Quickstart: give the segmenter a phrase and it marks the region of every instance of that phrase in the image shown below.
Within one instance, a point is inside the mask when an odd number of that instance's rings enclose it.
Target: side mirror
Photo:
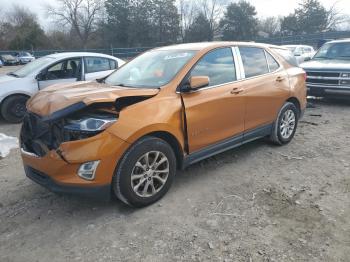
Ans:
[[[37,75],[36,75],[35,79],[38,81],[42,81],[46,79],[44,79],[44,74],[45,73],[41,72]]]
[[[209,80],[210,80],[208,76],[191,76],[189,80],[189,85],[190,89],[197,89],[209,86]]]

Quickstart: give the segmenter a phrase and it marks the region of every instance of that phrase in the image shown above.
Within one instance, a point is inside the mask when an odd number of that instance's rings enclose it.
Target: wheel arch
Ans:
[[[161,139],[168,143],[170,145],[174,152],[176,157],[177,167],[179,170],[182,166],[183,160],[184,159],[183,150],[180,143],[174,135],[167,131],[155,131],[146,134],[139,138],[138,140],[144,138],[142,137],[151,136],[156,137]]]
[[[299,100],[295,97],[291,97],[285,101],[288,102],[293,103],[296,107],[298,111],[298,118],[300,117],[301,113],[301,105]]]

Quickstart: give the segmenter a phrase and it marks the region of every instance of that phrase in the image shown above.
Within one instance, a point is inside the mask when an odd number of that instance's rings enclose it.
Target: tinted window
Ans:
[[[276,71],[279,67],[279,65],[277,61],[267,52],[266,51],[266,55],[270,71],[271,72],[272,72]]]
[[[111,70],[116,68],[115,64],[113,69],[111,66],[110,59],[105,58],[93,57],[86,57],[85,59],[86,69],[86,73],[90,73],[104,71]]]
[[[250,47],[241,47],[239,48],[241,55],[244,69],[246,78],[252,77],[268,73],[269,72],[264,50],[260,48]]]
[[[209,76],[209,86],[213,86],[231,82],[236,80],[236,72],[232,53],[231,48],[222,48],[210,52],[203,57],[199,61],[192,70],[190,74],[192,76]]]
[[[275,51],[281,56],[290,64],[294,66],[298,66],[298,63],[295,57],[291,51],[284,49],[277,48],[273,48],[274,52]]]

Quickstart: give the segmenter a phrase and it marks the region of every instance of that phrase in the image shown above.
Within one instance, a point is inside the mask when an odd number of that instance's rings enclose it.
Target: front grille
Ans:
[[[340,77],[340,73],[336,72],[313,72],[311,71],[306,73],[308,74],[306,75],[310,76],[314,76],[329,77]]]
[[[350,79],[347,77],[346,78],[342,77],[344,73],[349,74],[345,72],[331,72],[313,71],[307,71],[307,78],[306,83],[313,84],[318,84],[328,86],[344,86],[349,84],[350,83]]]

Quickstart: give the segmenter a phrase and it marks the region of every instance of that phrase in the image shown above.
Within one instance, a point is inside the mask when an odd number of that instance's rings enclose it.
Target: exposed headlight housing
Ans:
[[[89,113],[67,119],[66,118],[66,123],[64,126],[65,136],[65,140],[69,141],[82,139],[90,137],[95,135],[101,132],[106,129],[117,121],[117,115],[110,113],[104,112],[102,113]]]

